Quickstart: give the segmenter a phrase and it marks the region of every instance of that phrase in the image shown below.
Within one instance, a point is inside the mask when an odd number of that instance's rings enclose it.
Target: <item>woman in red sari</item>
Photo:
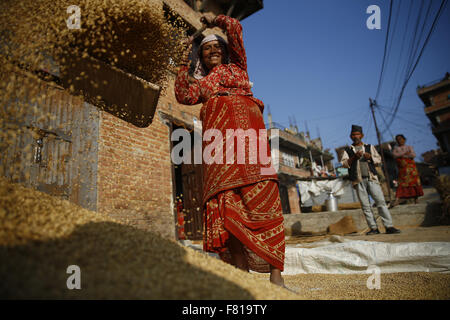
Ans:
[[[396,199],[394,203],[391,207],[398,205],[400,199],[408,199],[413,198],[415,203],[418,203],[418,197],[424,195],[420,179],[414,160],[416,155],[412,146],[405,145],[406,139],[401,133],[395,137],[398,145],[393,149],[393,155],[396,160],[399,172],[398,179],[398,187],[396,193]]]
[[[203,250],[218,253],[222,260],[243,270],[270,273],[270,282],[284,287],[284,282],[280,272],[284,270],[285,246],[285,237],[277,174],[273,171],[270,175],[262,174],[262,168],[268,168],[259,161],[255,163],[235,163],[239,155],[235,146],[233,164],[226,161],[219,163],[203,163],[203,189],[204,235]],[[219,27],[226,33],[228,42],[216,35],[207,36],[201,43],[198,53],[198,59],[193,78],[188,75],[190,45],[185,53],[175,84],[175,94],[179,103],[190,105],[203,103],[200,113],[203,135],[209,130],[218,130],[224,138],[228,129],[252,130],[258,131],[265,128],[262,116],[264,105],[261,101],[253,96],[247,70],[246,55],[243,44],[242,27],[238,20],[222,15],[217,16],[205,15],[201,20],[208,28]],[[247,144],[244,151],[247,160],[251,154]],[[270,156],[270,149],[266,140],[267,152]],[[204,151],[207,144],[203,142]],[[225,144],[225,138],[221,141]]]

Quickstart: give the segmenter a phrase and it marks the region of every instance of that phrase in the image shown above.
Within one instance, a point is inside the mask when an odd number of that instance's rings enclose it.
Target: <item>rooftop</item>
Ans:
[[[430,93],[436,90],[446,86],[450,86],[450,73],[448,72],[447,72],[444,77],[440,79],[434,80],[424,85],[420,86],[419,85],[417,89],[417,93],[422,99],[422,96]]]

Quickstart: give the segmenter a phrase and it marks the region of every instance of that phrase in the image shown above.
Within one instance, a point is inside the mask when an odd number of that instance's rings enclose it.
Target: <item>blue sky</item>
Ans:
[[[253,94],[271,108],[273,121],[289,127],[289,117],[294,117],[300,130],[305,132],[305,120],[312,138],[321,137],[325,148],[330,148],[335,156],[334,148],[351,142],[349,135],[351,124],[360,124],[365,130],[365,142],[377,143],[375,131],[369,105],[369,97],[375,98],[381,69],[389,14],[389,1],[341,0],[318,0],[314,1],[294,0],[265,0],[263,9],[243,20],[244,39],[247,55],[249,76],[254,85]],[[423,104],[416,93],[417,86],[442,78],[450,68],[450,5],[446,6],[415,71],[409,81],[402,98],[397,116],[387,132],[384,121],[389,122],[389,115],[392,111],[395,98],[399,93],[418,15],[421,4],[420,0],[404,1],[394,1],[391,28],[392,45],[388,51],[381,90],[377,102],[384,107],[376,113],[377,121],[383,134],[383,141],[390,140],[392,136],[402,132],[407,138],[407,143],[414,147],[419,161],[423,152],[437,148],[437,141],[431,132],[428,120],[423,111]],[[420,50],[441,2],[440,0],[426,0],[422,8],[418,36],[425,20],[424,29],[418,51]],[[369,30],[365,23],[370,15],[365,12],[370,5],[378,5],[381,10],[381,30]],[[433,1],[428,18],[424,19],[429,1]],[[264,115],[267,120],[267,106]]]

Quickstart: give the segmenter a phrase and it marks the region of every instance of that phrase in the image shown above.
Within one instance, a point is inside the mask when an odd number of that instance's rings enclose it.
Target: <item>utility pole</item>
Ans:
[[[382,164],[384,169],[384,173],[389,197],[389,201],[392,201],[391,196],[390,180],[389,177],[387,170],[387,166],[385,160],[384,153],[382,147],[380,133],[377,124],[374,109],[374,105],[376,105],[376,101],[375,101],[370,98],[369,97],[371,111],[372,113],[373,118],[377,136],[378,143],[380,147],[380,151],[382,159]]]

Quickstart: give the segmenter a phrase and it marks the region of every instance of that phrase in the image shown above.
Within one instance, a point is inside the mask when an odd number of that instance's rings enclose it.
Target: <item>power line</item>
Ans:
[[[418,40],[416,46],[415,43],[418,29],[420,22],[422,10],[424,4],[424,0],[421,0],[420,7],[418,11],[414,30],[409,52],[409,55],[407,65],[406,74],[409,74],[410,68],[413,62],[414,54],[414,47],[418,47],[420,43],[420,37]]]
[[[396,84],[398,83],[399,75],[401,74],[400,69],[401,61],[403,61],[402,56],[403,58],[403,53],[405,45],[406,40],[407,36],[403,36],[403,39],[400,52],[399,59],[399,63],[397,64],[397,68],[395,74],[395,78],[393,86],[392,85],[391,98],[396,90],[396,89],[400,84],[400,81],[398,86]],[[408,15],[406,21],[405,28],[404,26],[405,33],[408,26],[411,14],[412,8],[412,1],[410,1],[409,4]],[[397,98],[392,98],[395,99]]]
[[[419,38],[420,39],[422,38],[426,23],[426,21],[429,15],[432,4],[432,1],[429,1],[429,4],[426,13],[424,17],[424,19],[420,33]],[[414,52],[412,56],[415,56],[419,47],[420,41],[418,41],[416,46],[414,50]],[[421,7],[422,9],[422,6]]]
[[[421,121],[422,120],[429,120],[424,112],[418,113],[412,112],[410,109],[408,112],[403,114],[405,117],[406,115],[408,116],[415,120]],[[390,115],[394,114],[393,113],[391,109],[391,108],[379,105],[376,106],[383,108],[384,109],[383,111],[388,113]],[[384,124],[387,125],[387,124],[388,123]]]
[[[393,113],[393,111],[388,107],[380,105],[376,105],[380,108],[379,109],[388,114],[392,115]],[[407,113],[409,114],[407,115],[413,115],[411,114]],[[425,118],[426,118],[425,114],[424,117]]]
[[[394,100],[396,100],[396,98],[388,98],[384,99],[380,99],[377,101],[383,102],[381,103],[386,103],[386,104]],[[412,93],[404,96],[406,97],[410,97],[417,96],[417,94],[416,93]]]
[[[439,9],[429,33],[423,45],[415,64],[409,75],[407,82],[410,79],[418,64],[426,46],[427,45],[432,33],[435,29],[435,28],[444,8],[447,3],[447,0],[443,0]]]
[[[393,115],[391,117],[389,121],[388,128],[391,126],[397,114],[403,93],[406,87],[419,62],[433,32],[441,15],[443,10],[447,3],[447,0],[443,0],[439,8],[432,25],[427,36],[413,67],[408,76],[408,74],[407,74],[396,103],[394,109]]]
[[[381,112],[379,108],[375,109],[377,110],[382,119],[384,124],[385,124],[386,127],[387,125],[386,120],[384,116]],[[388,127],[388,130],[392,138],[394,136]],[[376,107],[379,107],[377,106],[379,105],[375,104]]]
[[[424,4],[422,0],[417,17],[415,26],[414,35],[411,42],[410,47],[410,53],[406,63],[404,64],[403,81],[407,80],[407,75],[411,72],[412,60],[415,55],[416,57],[417,50],[419,47],[421,40],[430,11],[432,5],[432,1],[430,1],[425,15],[423,21],[419,36],[417,41],[415,44],[415,40],[417,36],[417,31],[419,27],[421,19],[421,12]],[[397,80],[400,73],[399,68],[402,61],[407,59],[402,59],[405,45],[406,36],[403,36],[403,39],[399,57],[399,62],[397,65],[397,70],[396,70],[394,83],[392,86],[392,90],[391,97],[392,97],[394,92],[400,88],[400,82],[397,86],[398,81]],[[409,2],[409,6],[408,15],[406,22],[405,28],[405,34],[411,16],[411,12],[413,7],[412,2]],[[396,100],[399,98],[397,97],[390,99],[392,100]]]
[[[398,18],[400,13],[401,1],[397,1],[397,7],[392,11],[395,12],[395,16],[393,19],[394,24],[393,27],[391,34],[390,39],[387,50],[386,61],[386,68],[390,67],[389,66],[389,63],[392,59],[390,57],[392,53],[394,44],[394,40],[396,36],[396,32],[398,23],[400,19]],[[381,88],[380,86],[380,90],[381,92]]]
[[[430,133],[425,131],[424,132],[424,128],[428,128],[428,125],[426,124],[420,124],[418,123],[405,118],[402,116],[397,115],[397,118],[400,120],[408,123],[415,126],[416,129],[424,133]],[[379,110],[380,110],[389,115],[392,115],[392,113],[387,111],[380,108]]]
[[[417,35],[417,29],[419,24],[421,11],[420,8],[417,15],[417,21],[416,19],[414,34],[412,38],[410,43],[409,56],[407,52],[405,58],[407,57],[405,65],[404,63],[403,74],[403,81],[400,80],[398,87],[400,88],[400,94],[394,98],[395,101],[393,105],[395,106],[403,94],[403,93],[405,86],[406,88],[405,83],[407,83],[407,79],[412,63],[413,56],[412,53],[414,49],[415,45],[414,46],[415,39]],[[413,6],[411,1],[410,11],[409,9],[408,18],[408,23],[411,16],[411,11],[413,7]],[[391,117],[390,124],[393,120],[393,117]],[[421,3],[421,9],[423,5],[423,0]],[[407,29],[407,25],[406,28],[404,29]],[[392,108],[395,109],[395,107]],[[406,35],[405,38],[406,40]],[[420,38],[419,41],[420,43]]]
[[[377,99],[381,88],[382,81],[384,68],[385,68],[385,61],[387,52],[387,48],[389,39],[390,27],[392,12],[392,7],[393,1],[391,0],[390,3],[389,10],[389,14],[387,30],[385,42],[383,57],[381,70],[379,79],[377,91],[376,95],[376,99]]]

